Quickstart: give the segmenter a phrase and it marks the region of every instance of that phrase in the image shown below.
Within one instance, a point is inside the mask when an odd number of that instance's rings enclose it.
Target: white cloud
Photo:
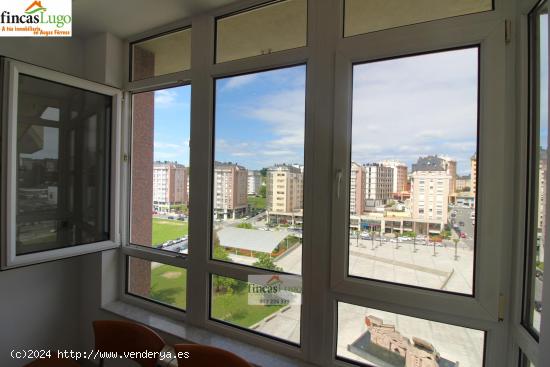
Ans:
[[[251,83],[258,78],[256,74],[245,74],[247,75],[242,75],[228,78],[225,85],[223,86],[223,90],[229,90],[239,88]]]
[[[159,90],[154,92],[155,103],[155,107],[161,107],[170,106],[177,102],[176,101],[177,94],[175,91],[168,89],[164,89],[166,90]]]

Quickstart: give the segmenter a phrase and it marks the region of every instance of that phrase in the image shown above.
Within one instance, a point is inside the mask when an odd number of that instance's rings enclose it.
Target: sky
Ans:
[[[546,13],[540,16],[540,36],[539,40],[541,60],[540,61],[540,81],[541,79],[540,88],[540,144],[542,148],[547,149],[548,147],[548,14]]]
[[[470,174],[470,157],[476,152],[478,96],[478,48],[468,48],[359,64],[355,65],[353,70],[352,159],[359,163],[378,162],[385,159],[394,159],[404,162],[410,167],[420,156],[433,155],[447,156],[457,161],[458,174]],[[215,160],[238,163],[249,169],[260,169],[278,163],[304,163],[305,89],[306,66],[291,67],[215,80]],[[155,159],[175,161],[189,165],[190,85],[155,92]],[[543,125],[547,126],[547,85],[545,85],[541,108]],[[542,129],[541,145],[547,146],[547,129]],[[544,62],[545,67],[541,72],[543,78],[549,74]],[[547,56],[547,49],[541,52]]]

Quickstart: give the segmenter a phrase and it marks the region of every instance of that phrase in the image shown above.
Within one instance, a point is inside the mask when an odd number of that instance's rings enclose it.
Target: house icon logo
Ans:
[[[35,0],[26,8],[24,12],[27,14],[33,14],[39,12],[45,12],[46,10],[47,9],[43,7],[41,3],[41,1]]]
[[[271,286],[276,286],[283,283],[283,282],[278,275],[273,275],[266,283],[266,285]]]

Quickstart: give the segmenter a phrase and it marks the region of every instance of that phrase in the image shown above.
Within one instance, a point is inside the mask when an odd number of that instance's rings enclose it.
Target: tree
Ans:
[[[269,254],[265,253],[261,253],[260,255],[259,253],[258,259],[254,264],[253,262],[253,266],[269,270],[282,271],[284,269],[274,264],[273,260]]]
[[[267,168],[262,168],[260,171],[260,173],[262,177],[266,177],[267,175]]]
[[[226,295],[230,295],[234,293],[239,284],[238,280],[232,278],[220,276],[215,274],[212,279],[214,290],[217,294],[222,292]]]
[[[220,243],[219,239],[217,235],[217,231],[214,231],[213,236],[213,258],[217,260],[225,261],[229,262],[233,261],[230,258],[228,253],[225,248],[220,245]]]
[[[259,192],[261,197],[266,198],[266,186],[264,185],[263,184],[260,188],[260,192]]]

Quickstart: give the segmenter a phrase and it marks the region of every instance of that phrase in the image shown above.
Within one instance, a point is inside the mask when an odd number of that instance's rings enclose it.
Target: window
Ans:
[[[191,28],[169,33],[164,35],[141,41],[132,44],[132,74],[130,79],[134,81],[182,71],[190,69],[191,57]]]
[[[5,177],[14,177],[7,189],[9,199],[6,203],[7,213],[13,213],[7,224],[7,247],[3,261],[3,268],[70,256],[117,246],[118,221],[113,215],[114,207],[112,197],[117,194],[116,177],[112,164],[113,134],[116,130],[116,115],[114,110],[118,110],[119,94],[117,90],[48,70],[11,60],[5,60],[4,67],[10,78],[7,89],[14,102],[9,104],[8,113],[9,129],[5,136],[9,162],[4,171]]]
[[[307,0],[286,0],[284,1],[276,1],[271,4],[249,10],[233,15],[220,18],[216,20],[216,59],[217,63],[254,56],[268,54],[279,51],[306,46],[307,16]]]
[[[182,86],[172,88],[134,94],[132,98],[132,166],[131,234],[130,243],[183,254],[188,254],[189,190],[190,92],[191,86]]]
[[[305,65],[219,79],[216,81],[215,142],[214,183],[221,179],[222,186],[214,185],[213,216],[215,220],[213,231],[213,259],[296,274],[301,274],[303,205],[305,104]],[[260,172],[261,180],[259,195],[247,195],[248,174],[255,171]]]
[[[217,275],[211,275],[211,318],[244,328],[279,339],[283,341],[298,345],[300,341],[300,315],[301,309],[300,305],[268,304],[263,304],[252,302],[250,297],[253,291],[255,284]]]
[[[530,18],[532,35],[531,40],[531,62],[532,68],[531,83],[530,144],[530,171],[528,175],[528,188],[529,221],[527,237],[527,262],[526,289],[524,311],[524,321],[526,327],[538,336],[541,324],[542,300],[546,223],[546,205],[548,146],[548,14],[546,2],[544,2],[531,13]]]
[[[478,47],[473,47],[365,63],[353,65],[353,89],[351,165],[368,177],[377,177],[377,182],[371,186],[370,197],[364,198],[365,185],[357,179],[350,187],[351,196],[355,196],[355,213],[350,218],[359,220],[361,230],[381,236],[388,242],[393,236],[387,224],[396,217],[412,223],[412,227],[407,228],[400,224],[395,227],[401,237],[402,247],[383,246],[383,241],[373,250],[366,239],[357,247],[354,240],[349,247],[349,275],[453,292],[473,294],[473,268],[475,253],[475,228],[469,220],[475,209],[461,207],[453,208],[453,213],[457,213],[456,225],[446,210],[437,210],[436,199],[449,204],[457,174],[471,173],[470,158],[477,150]],[[397,200],[399,208],[395,206],[394,196],[399,196],[399,192],[384,189],[406,186],[395,172],[398,165],[409,176],[412,189],[408,200]],[[427,245],[430,239],[443,245],[438,256],[434,257],[431,249]],[[368,225],[375,217],[382,221],[382,227],[374,230]],[[443,182],[442,194],[435,194],[433,180]],[[459,257],[454,253],[453,238],[459,241]],[[429,267],[419,267],[427,258],[431,259]],[[430,182],[428,191],[422,190],[425,180]],[[406,259],[396,262],[395,257]],[[387,267],[386,271],[380,271],[380,267]],[[432,218],[435,211],[439,217]],[[461,238],[461,233],[465,233],[466,238]]]
[[[134,257],[127,257],[128,276],[127,283],[127,292],[133,295],[151,300],[166,305],[179,309],[185,310],[186,306],[186,297],[187,273],[186,269],[175,266]]]
[[[405,0],[345,0],[345,6],[344,35],[345,37],[423,22],[468,14],[492,10],[493,6],[492,0],[425,0],[419,1]]]
[[[385,311],[339,302],[338,307],[338,317],[337,356],[341,359],[349,361],[355,361],[362,365],[381,367],[392,366],[429,366],[458,365],[466,367],[482,367],[484,362],[484,353],[485,335],[483,331],[422,319]]]

